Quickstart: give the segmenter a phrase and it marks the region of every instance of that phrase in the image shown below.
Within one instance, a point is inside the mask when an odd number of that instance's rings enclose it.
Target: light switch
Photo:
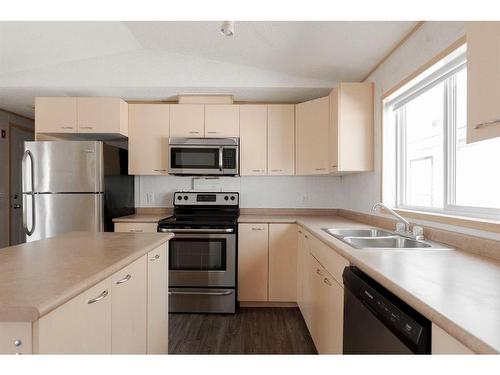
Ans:
[[[146,196],[146,202],[148,205],[152,205],[154,202],[154,193],[147,193]]]

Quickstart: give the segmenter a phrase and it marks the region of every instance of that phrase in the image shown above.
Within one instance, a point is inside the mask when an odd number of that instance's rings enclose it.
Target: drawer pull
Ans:
[[[166,169],[154,169],[154,171],[159,172],[166,172]]]
[[[333,286],[332,285],[328,278],[324,278],[323,282],[329,286]]]
[[[252,169],[252,172],[264,172],[264,170],[262,169]]]
[[[302,234],[303,232],[300,230],[298,230],[298,233]]]
[[[133,277],[129,274],[128,274],[122,279],[117,281],[116,283],[117,285],[122,284],[130,280]]]
[[[156,254],[153,258],[150,258],[150,261],[154,261],[160,258],[160,255]]]
[[[22,341],[20,339],[16,339],[15,341],[14,339],[14,344],[16,347],[20,347],[22,345]]]
[[[198,134],[201,132],[197,131],[189,131],[189,134]]]
[[[326,168],[315,168],[316,171],[326,171]]]
[[[93,127],[91,126],[80,126],[81,129],[93,129]]]
[[[304,235],[306,239],[308,239],[310,238],[306,235]]]
[[[211,134],[217,134],[217,132],[215,131],[209,131],[206,133]]]
[[[75,127],[69,126],[61,126],[62,129],[72,129]]]
[[[317,269],[316,272],[318,275],[323,276],[323,275],[320,269]]]
[[[487,122],[485,122],[481,123],[474,126],[474,129],[478,129],[485,126],[493,125],[499,123],[500,123],[500,119],[499,119]]]
[[[144,231],[141,229],[132,229],[130,230],[129,231],[129,232],[138,233],[140,233]]]
[[[261,231],[265,229],[263,228],[262,228],[252,227],[252,230],[255,231]]]
[[[284,170],[280,169],[271,169],[271,172],[281,172]]]
[[[92,304],[98,302],[102,300],[109,294],[107,290],[104,290],[100,295],[95,298],[88,300],[88,304]]]

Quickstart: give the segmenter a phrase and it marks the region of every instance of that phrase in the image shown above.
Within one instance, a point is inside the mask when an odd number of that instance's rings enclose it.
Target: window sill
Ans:
[[[426,221],[433,222],[462,227],[491,232],[500,233],[500,221],[485,219],[474,218],[463,216],[445,214],[435,213],[397,208],[395,211],[405,217]]]

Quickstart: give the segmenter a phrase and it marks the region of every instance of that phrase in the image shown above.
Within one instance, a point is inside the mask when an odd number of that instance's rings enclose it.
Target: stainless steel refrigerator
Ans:
[[[37,141],[33,142],[25,142],[25,150],[22,163],[23,189],[23,224],[27,242],[54,236],[71,231],[113,231],[112,218],[134,213],[134,183],[133,176],[128,176],[128,153],[126,149],[116,147],[96,141]]]

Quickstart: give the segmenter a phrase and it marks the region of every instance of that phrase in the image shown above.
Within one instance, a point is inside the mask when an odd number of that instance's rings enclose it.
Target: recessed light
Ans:
[[[234,21],[224,21],[221,26],[220,31],[226,36],[233,36],[234,32]]]

